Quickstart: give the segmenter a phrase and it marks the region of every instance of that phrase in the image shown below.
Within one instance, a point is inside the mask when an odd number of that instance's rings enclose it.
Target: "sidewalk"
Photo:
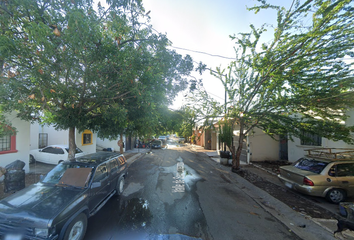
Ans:
[[[285,204],[251,183],[237,174],[231,172],[230,167],[220,164],[219,168],[229,172],[228,178],[233,182],[257,203],[262,208],[285,225],[292,231],[301,238],[305,240],[334,240],[333,232],[337,229],[336,225],[337,221],[329,219],[314,219],[308,216],[300,214]],[[199,152],[203,152],[214,161],[220,163],[220,158],[216,151],[206,150],[199,146],[191,145],[194,148]],[[257,173],[262,175],[262,177],[271,174],[263,170],[254,168]],[[346,231],[342,234],[349,239],[354,239],[352,232]],[[241,166],[247,163],[241,162]],[[270,179],[274,178],[273,175]]]

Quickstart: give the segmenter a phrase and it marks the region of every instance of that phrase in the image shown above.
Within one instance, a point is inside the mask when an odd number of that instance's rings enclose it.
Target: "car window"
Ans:
[[[336,176],[339,177],[343,177],[354,176],[354,164],[348,163],[346,164],[337,164],[336,169]]]
[[[117,172],[118,168],[119,168],[119,164],[117,160],[117,158],[114,159],[113,158],[110,162],[110,166],[112,174],[113,173]]]
[[[41,153],[42,152],[49,153],[55,153],[55,151],[53,147],[49,147],[42,149]]]
[[[58,147],[54,147],[53,149],[53,153],[56,154],[64,154],[64,152],[62,148]]]
[[[84,151],[80,150],[82,149],[76,148],[76,150],[75,154],[81,153]],[[66,152],[69,153],[69,148],[65,148]]]
[[[106,164],[101,164],[103,165],[98,166],[95,172],[94,179],[93,177],[93,182],[97,182],[101,181],[107,177],[108,177],[107,167]]]
[[[323,170],[328,164],[329,163],[325,162],[319,160],[302,158],[295,162],[294,165],[295,167],[302,170],[308,171],[319,174],[319,172],[320,174]]]

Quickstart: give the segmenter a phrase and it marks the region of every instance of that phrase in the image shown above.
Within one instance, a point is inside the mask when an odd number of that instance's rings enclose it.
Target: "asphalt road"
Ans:
[[[273,239],[299,239],[296,235],[258,205],[254,200],[249,197],[235,184],[231,182],[223,171],[204,154],[195,152],[191,147],[183,147],[170,144],[168,149],[157,149],[141,158],[130,165],[123,196],[113,198],[94,216],[89,219],[85,240],[126,239],[132,240],[137,239],[217,239],[223,240],[228,239]]]

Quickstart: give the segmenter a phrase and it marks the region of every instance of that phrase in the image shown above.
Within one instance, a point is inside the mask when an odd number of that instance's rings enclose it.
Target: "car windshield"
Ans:
[[[66,162],[58,165],[51,170],[45,177],[41,182],[46,183],[65,186],[69,185],[77,187],[85,187],[88,182],[92,172],[92,167],[81,164]]]
[[[323,170],[328,164],[328,163],[323,161],[312,159],[302,158],[295,162],[294,165],[295,167],[302,170],[309,171],[315,173],[320,174]]]
[[[80,150],[82,149],[76,148],[76,150],[75,154],[81,153],[84,151]],[[69,148],[65,148],[65,149],[67,152],[68,154],[69,152]]]

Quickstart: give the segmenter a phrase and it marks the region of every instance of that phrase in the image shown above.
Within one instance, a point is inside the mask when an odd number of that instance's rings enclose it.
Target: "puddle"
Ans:
[[[148,228],[150,226],[153,216],[149,208],[149,204],[148,201],[141,198],[133,198],[123,203],[122,209],[125,213],[120,222],[121,225],[126,229],[139,230]]]
[[[176,160],[177,162],[175,165],[168,167],[159,168],[165,173],[172,173],[174,178],[178,178],[182,180],[184,182],[186,189],[190,190],[191,186],[196,182],[201,179],[201,178],[194,169],[183,163],[183,159],[179,156]]]

